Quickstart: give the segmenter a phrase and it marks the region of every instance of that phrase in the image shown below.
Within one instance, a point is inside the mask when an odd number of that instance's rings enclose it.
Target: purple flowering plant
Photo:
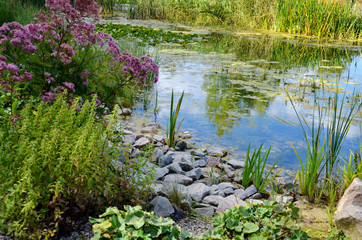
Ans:
[[[24,26],[16,22],[6,23],[0,27],[0,104],[1,114],[7,111],[13,117],[16,113],[11,106],[24,105],[31,96],[46,102],[53,102],[58,94],[67,91],[68,99],[71,103],[74,97],[80,97],[84,101],[97,93],[99,106],[106,107],[112,106],[121,89],[130,86],[142,86],[148,83],[155,83],[158,79],[158,66],[147,56],[137,58],[126,51],[122,52],[112,37],[108,34],[95,31],[95,26],[87,22],[85,18],[92,18],[97,22],[99,6],[92,0],[73,0],[75,7],[71,4],[70,0],[46,0],[46,6],[50,12],[37,14],[32,23]]]

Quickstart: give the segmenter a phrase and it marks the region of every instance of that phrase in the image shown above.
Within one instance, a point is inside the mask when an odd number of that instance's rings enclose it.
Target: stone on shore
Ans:
[[[210,191],[210,187],[202,183],[195,183],[189,186],[188,187],[188,191],[193,200],[197,202],[201,202],[203,198],[207,195],[208,195],[209,191]]]
[[[164,179],[164,182],[177,183],[185,185],[188,185],[192,183],[193,182],[192,178],[188,177],[184,175],[178,174],[168,174],[170,175],[166,175]]]
[[[174,213],[175,211],[170,202],[166,197],[158,196],[149,203],[153,206],[152,209],[158,217],[167,217]]]
[[[216,214],[219,214],[225,211],[226,210],[231,208],[237,205],[246,206],[247,206],[247,203],[242,200],[236,195],[231,195],[225,198],[220,202],[216,211]]]

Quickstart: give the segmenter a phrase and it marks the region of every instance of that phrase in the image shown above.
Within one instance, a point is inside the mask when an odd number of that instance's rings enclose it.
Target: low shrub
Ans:
[[[44,103],[37,104],[34,108],[33,100],[28,103],[17,119],[1,118],[0,159],[0,203],[0,231],[13,235],[16,239],[37,239],[41,236],[46,237],[56,235],[58,231],[64,234],[68,229],[66,227],[79,217],[104,211],[105,204],[113,204],[117,206],[133,199],[137,200],[139,194],[137,186],[148,186],[150,178],[136,179],[147,159],[141,159],[134,161],[132,170],[124,169],[115,169],[114,157],[117,145],[115,131],[116,110],[107,124],[97,118],[96,109],[96,96],[90,101],[85,101],[81,106],[79,98],[75,99],[71,105],[67,102],[67,97],[65,93],[55,99],[54,104]]]
[[[125,211],[121,211],[114,207],[108,208],[104,214],[100,215],[100,219],[90,218],[90,222],[94,223],[93,228],[94,236],[91,240],[108,239],[125,239],[123,240],[134,239],[190,239],[191,234],[181,231],[181,227],[173,227],[174,221],[169,218],[159,218],[153,213],[142,211],[140,206],[130,207],[132,206],[125,206]]]
[[[308,239],[308,235],[295,224],[299,216],[298,211],[300,210],[291,203],[286,208],[280,207],[276,201],[266,201],[262,204],[253,204],[252,206],[244,207],[240,206],[234,207],[216,216],[213,223],[213,230],[206,231],[199,239],[266,239]]]

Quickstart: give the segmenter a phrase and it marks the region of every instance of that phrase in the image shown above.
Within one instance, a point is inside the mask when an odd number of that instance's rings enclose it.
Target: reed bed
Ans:
[[[346,38],[361,38],[362,22],[362,9],[361,4],[349,1],[299,0],[222,0],[218,1],[214,0],[187,0],[183,1],[175,0],[130,0],[128,1],[136,7],[130,9],[130,16],[136,18],[142,18],[165,19],[170,21],[181,22],[193,25],[221,25],[234,27],[245,29],[260,29],[278,31],[317,37]]]

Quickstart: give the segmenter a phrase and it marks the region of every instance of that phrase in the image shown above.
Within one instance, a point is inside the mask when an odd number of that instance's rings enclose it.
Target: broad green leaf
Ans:
[[[128,225],[132,225],[133,226],[137,229],[140,229],[145,223],[144,213],[140,211],[139,212],[135,212],[131,214],[128,214],[125,219],[125,223]]]
[[[106,212],[101,215],[100,216],[100,217],[104,217],[117,214],[120,212],[117,207],[110,207],[106,209]]]
[[[243,231],[246,233],[253,233],[259,230],[259,229],[258,225],[253,223],[247,222],[243,224],[245,225],[244,226]]]

